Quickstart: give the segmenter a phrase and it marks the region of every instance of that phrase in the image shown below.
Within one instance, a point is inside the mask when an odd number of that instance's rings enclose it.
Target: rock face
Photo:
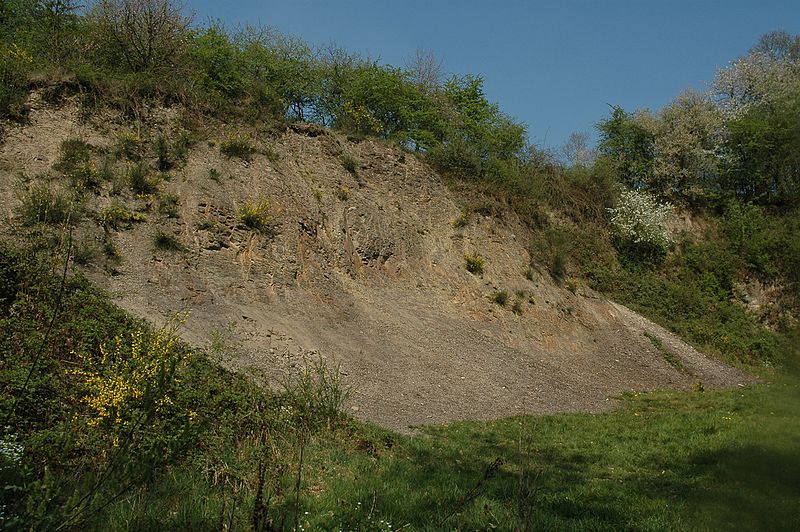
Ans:
[[[222,126],[192,148],[184,166],[171,170],[159,193],[178,196],[178,216],[162,216],[153,205],[145,221],[111,234],[122,259],[111,276],[100,266],[87,266],[86,273],[113,293],[120,306],[158,323],[181,309],[190,312],[182,335],[197,346],[226,345],[224,364],[241,371],[259,370],[272,377],[312,356],[340,365],[346,383],[352,387],[350,411],[361,417],[402,431],[413,425],[529,413],[602,410],[619,392],[670,387],[687,389],[700,380],[706,388],[750,381],[749,376],[706,357],[648,320],[582,286],[570,292],[555,285],[543,270],[526,279],[528,232],[510,212],[499,218],[473,214],[462,228],[453,223],[461,214],[460,200],[429,167],[393,146],[372,139],[354,143],[337,134],[300,125],[274,138],[253,138],[257,152],[249,162],[222,157],[215,142],[228,133]],[[17,200],[12,192],[18,172],[35,175],[51,168],[63,139],[80,138],[108,152],[126,126],[107,117],[81,122],[74,107],[36,106],[27,125],[9,125],[0,152],[0,208],[11,215]],[[243,225],[238,214],[246,202],[269,200],[269,224],[258,231]],[[146,208],[147,199],[113,195],[108,186],[88,201],[96,211],[116,200]],[[155,251],[152,236],[157,227],[177,237],[183,251]],[[165,111],[153,114],[151,127],[173,132],[177,118]],[[482,276],[468,273],[464,255],[481,255],[485,265]],[[84,239],[102,239],[103,230],[88,218],[79,230]],[[497,291],[507,291],[510,301],[503,307],[490,300]],[[355,174],[345,169],[341,161],[345,155],[360,162]]]

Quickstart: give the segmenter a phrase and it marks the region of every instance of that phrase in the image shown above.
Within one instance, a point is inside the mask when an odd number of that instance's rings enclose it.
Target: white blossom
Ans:
[[[616,207],[607,209],[610,215],[610,220],[614,233],[621,238],[637,244],[644,243],[665,249],[673,240],[667,227],[667,220],[673,209],[672,205],[668,203],[661,203],[651,194],[635,190],[626,190],[621,193]]]

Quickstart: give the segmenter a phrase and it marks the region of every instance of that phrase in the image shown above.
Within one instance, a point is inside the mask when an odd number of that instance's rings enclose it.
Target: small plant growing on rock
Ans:
[[[468,254],[464,256],[465,263],[465,267],[467,270],[469,272],[476,275],[481,275],[484,271],[484,261],[482,257],[478,254],[470,255]]]
[[[167,233],[160,229],[158,229],[153,236],[153,245],[155,249],[165,251],[179,251],[183,250],[183,246],[174,235]]]
[[[135,133],[129,132],[120,136],[114,149],[114,152],[117,158],[125,158],[131,161],[139,161],[141,158],[141,141]]]
[[[238,220],[245,226],[258,231],[263,231],[267,229],[271,220],[270,209],[270,202],[266,199],[260,200],[247,200],[238,210]]]
[[[513,304],[512,305],[511,309],[515,314],[520,315],[523,313],[523,308],[522,301],[520,300],[515,300]]]
[[[499,306],[504,307],[508,304],[509,296],[508,291],[502,290],[496,292],[492,295],[491,300]]]
[[[466,213],[462,212],[451,222],[452,227],[456,229],[462,228],[468,225],[469,221],[469,218]]]
[[[248,162],[255,151],[249,140],[242,136],[238,135],[228,135],[220,144],[220,152],[228,158],[239,158]]]
[[[131,168],[128,174],[128,181],[131,191],[137,194],[144,195],[154,194],[157,191],[158,179],[150,175],[149,169],[144,164],[137,164]]]
[[[159,199],[159,212],[169,218],[178,218],[178,209],[179,199],[177,195],[173,194],[167,194]]]
[[[349,154],[345,154],[340,157],[340,161],[344,169],[356,177],[360,164],[358,160]]]
[[[128,227],[133,223],[146,221],[145,215],[141,213],[129,211],[125,206],[117,202],[113,202],[110,206],[103,210],[100,216],[100,224],[107,228],[117,230],[122,226]]]
[[[71,205],[69,199],[62,193],[54,190],[46,184],[36,184],[21,194],[21,202],[16,212],[22,224],[26,226],[32,226],[38,223],[51,224],[57,224],[64,223],[70,216]]]
[[[336,197],[341,201],[346,201],[349,199],[350,195],[350,191],[349,187],[345,186],[341,186],[340,188],[336,190]]]

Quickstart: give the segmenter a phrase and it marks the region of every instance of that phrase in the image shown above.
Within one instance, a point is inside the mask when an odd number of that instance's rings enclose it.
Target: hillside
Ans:
[[[145,221],[106,230],[120,253],[112,271],[94,262],[79,268],[112,293],[118,305],[157,324],[179,311],[190,312],[180,335],[196,347],[223,341],[235,352],[223,364],[239,371],[261,370],[277,382],[277,372],[319,355],[338,365],[353,393],[349,409],[357,416],[395,429],[465,419],[491,419],[514,414],[604,410],[611,398],[625,391],[742,385],[753,378],[704,356],[661,327],[584,286],[558,287],[543,265],[527,276],[529,231],[507,207],[496,216],[475,214],[461,227],[455,227],[465,200],[443,184],[441,176],[411,154],[377,140],[349,141],[344,135],[298,123],[271,138],[246,129],[238,131],[220,125],[203,131],[207,140],[193,145],[180,167],[169,170],[149,196],[114,189],[113,182],[103,183],[85,199],[84,221],[76,229],[78,246],[99,248],[105,239],[100,214],[113,203],[144,214]],[[53,106],[34,99],[28,124],[11,127],[0,150],[3,208],[13,221],[18,173],[44,177],[58,163],[65,141],[80,140],[91,146],[96,166],[131,129],[121,117],[110,112],[81,121],[74,103]],[[261,230],[245,226],[236,213],[247,202],[268,202],[268,226]],[[180,128],[175,110],[159,109],[146,124],[150,134],[176,135]],[[219,144],[234,135],[249,140],[255,152],[246,160],[221,154]],[[159,228],[176,237],[181,250],[155,249],[152,238]],[[481,255],[485,264],[482,275],[467,272],[465,255]],[[159,197],[174,197],[175,213],[158,212]],[[503,307],[491,297],[502,290],[510,295]],[[131,165],[121,157],[114,170],[124,174]],[[350,173],[341,162],[354,159],[357,168]]]

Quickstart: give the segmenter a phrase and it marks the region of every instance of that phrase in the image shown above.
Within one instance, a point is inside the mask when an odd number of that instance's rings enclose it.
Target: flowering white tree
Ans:
[[[615,235],[625,241],[635,244],[648,244],[664,251],[673,240],[667,227],[667,220],[673,209],[672,204],[659,202],[653,195],[635,190],[621,191],[616,207],[607,209],[610,215],[610,222]]]

